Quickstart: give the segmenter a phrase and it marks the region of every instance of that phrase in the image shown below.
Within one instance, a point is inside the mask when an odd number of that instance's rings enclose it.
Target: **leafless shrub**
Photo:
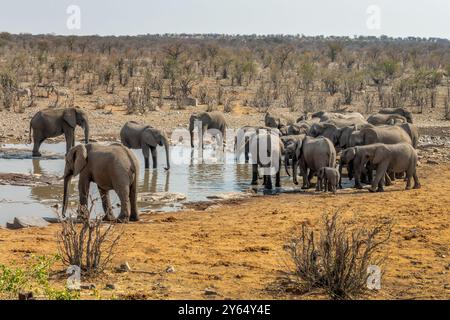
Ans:
[[[237,99],[236,94],[232,92],[230,93],[226,93],[224,100],[224,110],[222,110],[226,113],[228,113],[232,112],[234,105],[234,104]]]
[[[90,74],[84,85],[84,89],[87,95],[93,95],[95,91],[97,86],[97,82],[95,79],[95,75],[91,74]]]
[[[100,273],[108,266],[112,259],[122,235],[123,230],[113,223],[102,223],[103,216],[97,216],[90,218],[94,211],[94,202],[92,199],[89,207],[80,207],[80,214],[77,218],[71,217],[61,218],[60,229],[57,234],[57,239],[59,250],[63,263],[67,266],[74,265],[78,267],[87,274],[92,275]]]
[[[373,112],[374,99],[372,94],[366,92],[363,97],[364,107],[365,105],[365,110],[366,114],[369,114]]]
[[[301,291],[305,293],[318,288],[323,289],[334,299],[353,299],[364,293],[367,288],[368,268],[371,265],[381,266],[385,257],[380,253],[380,249],[390,238],[392,225],[390,219],[371,229],[352,229],[340,219],[339,211],[331,215],[325,215],[323,219],[323,225],[319,235],[304,224],[298,237],[294,238],[287,247],[295,267],[294,275]]]
[[[450,97],[448,96],[447,95],[444,99],[444,119],[446,120],[450,120],[450,106],[449,108],[450,102]]]
[[[207,112],[211,112],[215,110],[216,108],[217,103],[216,102],[214,98],[210,97],[206,97],[205,102],[207,105]]]
[[[284,104],[286,108],[288,108],[293,112],[298,111],[297,108],[298,87],[291,83],[287,83],[284,85],[283,100]]]
[[[273,96],[271,92],[270,86],[266,84],[264,83],[265,82],[261,83],[256,92],[251,103],[252,106],[257,108],[260,112],[266,112],[271,106],[273,102]]]

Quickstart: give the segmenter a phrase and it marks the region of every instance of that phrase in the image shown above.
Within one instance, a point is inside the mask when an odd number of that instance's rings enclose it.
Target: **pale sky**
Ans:
[[[356,35],[385,35],[397,37],[412,36],[450,38],[450,0],[264,0],[41,0],[37,1],[23,0],[0,0],[0,30],[12,33],[46,33],[86,35],[128,35],[166,33],[215,33],[238,34],[290,34],[351,36]],[[71,4],[80,8],[80,29],[68,29],[67,22],[69,15],[66,11]],[[373,9],[370,14],[366,13],[369,8]]]

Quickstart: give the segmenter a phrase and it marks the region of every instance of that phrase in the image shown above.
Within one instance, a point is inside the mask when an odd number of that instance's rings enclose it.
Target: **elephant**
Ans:
[[[293,123],[288,119],[274,115],[269,112],[268,111],[265,115],[265,120],[264,118],[265,126],[268,127],[280,129]]]
[[[411,178],[414,178],[414,189],[417,189],[421,187],[416,170],[418,159],[416,150],[409,143],[387,144],[378,143],[369,145],[356,147],[355,150],[354,166],[356,175],[360,171],[369,160],[373,166],[376,167],[376,175],[369,190],[371,193],[376,191],[380,192],[384,191],[383,184],[387,172],[400,173],[406,172],[406,190],[411,189]]]
[[[63,134],[65,135],[66,145],[66,154],[75,144],[75,129],[77,125],[81,126],[84,130],[85,144],[89,144],[89,123],[87,113],[79,108],[67,108],[65,109],[47,109],[37,112],[33,117],[30,122],[29,140],[31,144],[31,134],[33,131],[33,136],[34,144],[32,153],[34,157],[40,157],[41,155],[39,149],[44,140],[48,138],[56,137]]]
[[[331,191],[335,194],[340,181],[340,175],[339,171],[335,168],[327,167],[323,167],[319,169],[317,173],[319,189],[320,191],[324,190],[325,192],[330,191]]]
[[[410,123],[404,123],[399,125],[397,125],[407,132],[410,137],[412,142],[412,146],[416,149],[418,147],[419,139],[419,133],[418,128],[414,125]]]
[[[226,133],[227,124],[223,113],[216,111],[212,112],[207,112],[193,113],[190,118],[189,127],[191,146],[191,148],[194,148],[194,134],[195,124],[197,121],[201,121],[202,129],[202,134],[200,140],[201,146],[203,146],[203,136],[205,132],[209,129],[215,129],[220,131],[222,135],[221,139],[224,147],[225,147]]]
[[[141,149],[144,156],[145,164],[145,169],[149,169],[149,150],[151,151],[153,166],[154,170],[157,166],[157,153],[156,151],[157,145],[164,146],[166,153],[166,170],[170,170],[170,153],[169,149],[170,145],[168,138],[163,132],[148,125],[141,125],[133,121],[128,121],[123,127],[120,132],[121,141],[123,145],[131,149]]]
[[[398,124],[407,123],[407,119],[405,117],[398,114],[385,114],[375,113],[377,114],[373,114],[368,117],[367,122],[371,124],[376,126],[381,125],[393,125]]]
[[[342,113],[338,112],[332,112],[320,111],[312,114],[312,118],[319,118],[320,122],[324,122],[332,120],[341,120],[356,121],[360,120],[365,121],[364,117],[361,113],[357,112]]]
[[[245,144],[249,146],[248,147],[252,156],[252,185],[257,185],[258,181],[258,169],[264,169],[263,178],[263,183],[266,189],[272,189],[272,177],[273,171],[275,168],[276,182],[275,187],[281,187],[280,175],[281,159],[284,152],[284,146],[278,134],[270,131],[263,132],[259,131],[249,137]],[[260,150],[261,146],[266,148],[265,152]],[[267,159],[262,159],[261,155],[267,156]]]
[[[384,108],[379,110],[378,113],[383,114],[397,114],[406,118],[407,122],[413,124],[413,120],[412,113],[404,108],[398,107],[400,108]]]
[[[70,149],[65,159],[64,182],[64,192],[62,213],[64,218],[67,209],[69,193],[68,190],[72,177],[80,175],[78,186],[80,207],[85,209],[88,204],[89,187],[91,182],[96,183],[102,199],[102,203],[105,214],[104,220],[115,220],[112,210],[109,194],[109,190],[114,190],[117,194],[121,203],[121,210],[118,220],[119,222],[138,221],[139,217],[137,205],[137,189],[139,169],[139,163],[135,155],[131,150],[119,143],[115,143],[107,146],[96,144],[78,145]]]
[[[305,124],[292,124],[287,126],[281,127],[280,131],[283,136],[294,135],[305,134],[309,131],[310,127],[309,125]]]
[[[297,167],[300,166],[302,177],[303,175],[303,184],[302,188],[306,189],[310,188],[310,180],[317,172],[322,167],[334,167],[336,162],[336,151],[332,143],[328,138],[322,137],[314,138],[309,136],[301,135],[294,141],[289,143],[285,148],[285,159],[292,155],[293,180],[294,184],[298,184],[297,177]],[[285,161],[286,172],[287,170],[287,162]],[[318,184],[315,189],[318,189]]]
[[[400,126],[367,126],[356,131],[352,134],[349,140],[351,146],[366,145],[377,143],[393,144],[398,143],[407,143],[411,145],[414,144],[410,136],[405,129]]]
[[[261,126],[244,126],[239,129],[236,134],[234,140],[234,145],[235,159],[237,160],[241,154],[242,146],[244,146],[245,163],[249,163],[249,154],[250,154],[248,141],[250,137],[261,130],[265,130],[276,134],[279,136],[281,136],[280,130],[273,128]]]
[[[361,180],[366,182],[371,183],[372,179],[372,173],[373,169],[370,163],[366,163],[364,168],[360,168],[356,175],[354,167],[354,161],[356,154],[357,147],[349,147],[342,151],[340,158],[339,167],[339,173],[340,177],[339,182],[339,188],[342,189],[342,169],[347,165],[347,171],[348,179],[351,180],[355,177],[355,182],[354,187],[358,189],[362,189]],[[390,185],[390,179],[389,182]]]

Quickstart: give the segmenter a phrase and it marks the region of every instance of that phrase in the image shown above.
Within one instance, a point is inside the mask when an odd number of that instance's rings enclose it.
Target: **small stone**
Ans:
[[[125,262],[119,266],[119,271],[122,272],[131,272],[132,270],[128,262],[127,261]]]
[[[40,217],[15,217],[13,223],[7,223],[7,228],[10,229],[17,229],[33,227],[37,227],[39,228],[46,227],[50,224],[47,221]]]
[[[108,283],[107,285],[106,283],[105,289],[110,290],[114,290],[116,289],[116,285],[112,283]]]
[[[175,273],[175,268],[172,266],[168,266],[166,269],[166,273]]]
[[[95,284],[84,284],[86,285],[82,285],[79,287],[83,290],[92,290],[96,288]]]
[[[204,291],[204,294],[209,296],[216,295],[218,294],[216,290],[210,288],[206,288]]]

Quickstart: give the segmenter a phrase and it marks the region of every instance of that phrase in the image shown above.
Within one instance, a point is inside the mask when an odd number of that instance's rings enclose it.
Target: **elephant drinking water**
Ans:
[[[142,149],[145,161],[145,169],[149,169],[149,150],[151,151],[153,164],[153,168],[157,168],[157,154],[156,149],[157,145],[164,146],[166,153],[166,170],[170,169],[169,141],[165,134],[160,130],[151,127],[147,125],[141,125],[133,121],[128,121],[123,127],[120,132],[120,135],[122,144],[131,149]]]

